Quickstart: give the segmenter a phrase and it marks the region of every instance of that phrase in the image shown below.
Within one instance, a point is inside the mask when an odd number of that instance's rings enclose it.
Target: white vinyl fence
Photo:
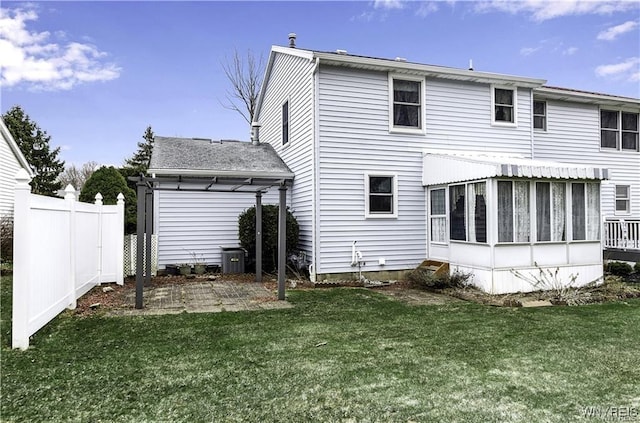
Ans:
[[[30,179],[24,170],[20,170],[16,176],[14,212],[13,308],[12,327],[12,348],[26,349],[29,345],[29,337],[66,308],[75,308],[77,299],[96,285],[105,282],[116,282],[123,285],[124,196],[120,194],[116,205],[108,206],[102,205],[102,196],[97,194],[95,204],[77,202],[73,187],[67,186],[65,199],[51,198],[30,193]]]

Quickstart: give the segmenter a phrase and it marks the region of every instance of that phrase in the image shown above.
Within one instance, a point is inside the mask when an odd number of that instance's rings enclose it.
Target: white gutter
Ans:
[[[200,169],[149,169],[147,173],[152,173],[159,176],[174,176],[181,175],[185,176],[206,177],[244,178],[258,178],[281,179],[294,179],[294,174],[290,172],[255,172],[251,171],[239,173],[235,171],[204,170]]]
[[[620,107],[630,106],[636,108],[640,107],[640,99],[634,98],[603,94],[551,87],[543,87],[545,86],[534,89],[534,94],[540,97],[547,99],[569,101],[584,103],[606,105]]]

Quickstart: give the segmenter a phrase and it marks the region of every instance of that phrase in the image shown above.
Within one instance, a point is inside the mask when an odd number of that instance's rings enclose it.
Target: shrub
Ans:
[[[278,241],[278,222],[279,206],[275,205],[262,205],[262,252],[263,256],[262,263],[264,271],[271,272],[277,269]],[[238,222],[238,227],[239,239],[242,247],[246,249],[251,257],[255,260],[256,253],[255,249],[256,237],[255,217],[256,209],[254,205],[239,215]],[[286,250],[287,256],[297,250],[299,235],[299,226],[295,217],[287,208],[286,215]]]
[[[13,217],[8,215],[0,217],[0,259],[2,262],[13,261]]]
[[[636,273],[640,273],[640,262],[636,262],[634,266],[634,270]]]
[[[624,276],[622,277],[629,276],[632,272],[632,266],[625,262],[620,262],[614,261],[609,263],[605,266],[605,270],[610,273],[617,276]]]
[[[423,267],[419,267],[414,270],[410,271],[407,276],[413,287],[425,289],[461,288],[466,286],[471,276],[471,273],[464,273],[456,271],[450,275],[449,274],[437,275],[432,271]]]
[[[130,234],[136,232],[136,210],[137,208],[135,191],[128,187],[126,181],[119,171],[113,167],[106,167],[104,166],[94,172],[86,182],[82,189],[79,200],[83,202],[92,203],[95,201],[95,194],[100,193],[103,197],[103,204],[108,205],[116,205],[118,193],[122,193],[125,198],[125,233]]]

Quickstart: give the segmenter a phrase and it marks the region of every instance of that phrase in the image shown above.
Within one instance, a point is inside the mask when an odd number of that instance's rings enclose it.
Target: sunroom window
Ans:
[[[434,189],[430,191],[431,240],[433,242],[446,242],[446,192],[444,188],[440,189]]]
[[[561,182],[536,182],[536,220],[537,228],[536,241],[566,241],[566,184]]]
[[[487,242],[487,217],[486,190],[486,182],[479,182],[463,185],[456,185],[450,186],[449,192],[450,198],[450,239],[455,240],[484,243]]]
[[[600,194],[599,185],[594,183],[571,183],[571,189],[572,197],[571,201],[572,207],[572,240],[600,240]]]
[[[528,181],[498,181],[498,242],[529,242],[531,229],[530,218],[530,187]]]

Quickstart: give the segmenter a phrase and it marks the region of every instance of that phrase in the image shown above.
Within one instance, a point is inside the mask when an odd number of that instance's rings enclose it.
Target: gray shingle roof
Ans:
[[[148,173],[160,175],[184,175],[210,177],[215,176],[244,177],[248,178],[255,177],[293,179],[294,174],[281,159],[271,145],[267,144],[254,145],[248,142],[232,141],[213,141],[205,139],[165,137],[155,136],[154,145]]]

